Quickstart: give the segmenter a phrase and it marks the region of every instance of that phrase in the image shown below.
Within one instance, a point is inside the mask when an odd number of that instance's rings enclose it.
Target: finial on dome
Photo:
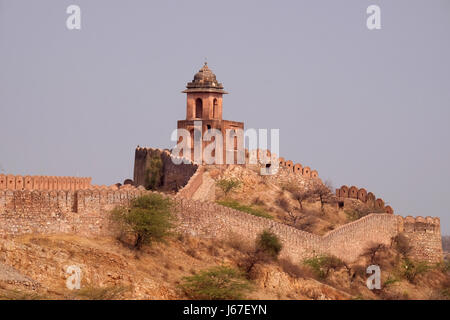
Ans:
[[[215,75],[212,71],[208,66],[207,62],[207,58],[205,57],[204,65],[195,75],[193,81],[188,83],[186,87],[187,89],[183,91],[183,93],[196,92],[214,92],[224,94],[228,93],[225,92],[222,84],[218,82]]]

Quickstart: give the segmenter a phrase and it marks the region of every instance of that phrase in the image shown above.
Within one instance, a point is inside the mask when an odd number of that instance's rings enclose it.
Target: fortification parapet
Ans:
[[[294,162],[290,160],[286,160],[282,157],[278,157],[278,162],[280,167],[286,168],[297,174],[304,176],[306,178],[319,178],[319,175],[317,170],[313,170],[308,166],[303,166],[302,164],[298,163],[293,164],[295,163]]]
[[[424,218],[420,216],[414,218],[413,216],[402,217],[398,216],[398,232],[403,234],[408,239],[411,250],[409,254],[413,259],[429,261],[430,262],[438,262],[442,260],[443,255],[442,242],[440,228],[440,219],[436,217],[429,217]]]
[[[2,174],[0,177],[0,190],[19,190],[17,191],[26,190],[30,191],[35,190],[49,191],[53,190],[57,191],[62,190],[77,190],[89,188],[91,182],[91,178],[50,176],[37,176],[25,175],[27,176],[9,174],[6,176]]]
[[[159,159],[161,161],[162,179],[160,187],[165,190],[177,191],[186,185],[199,166],[187,158],[173,156],[169,150],[165,149],[164,150],[160,149],[137,147],[135,153],[135,160],[133,181],[136,186],[141,186],[148,187],[149,173],[155,161]]]
[[[351,186],[350,188],[345,185],[338,189],[336,189],[336,197],[341,200],[342,206],[346,203],[343,200],[348,198],[358,200],[374,208],[378,211],[385,210],[383,211],[390,214],[394,214],[394,209],[390,206],[386,206],[384,200],[380,198],[376,198],[372,192],[368,192],[363,188],[358,189],[356,186]]]

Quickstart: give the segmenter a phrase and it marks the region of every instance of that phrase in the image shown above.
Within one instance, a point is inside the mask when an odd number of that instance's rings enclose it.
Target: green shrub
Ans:
[[[361,207],[357,207],[359,208],[349,209],[345,209],[344,212],[347,216],[348,221],[354,221],[359,219],[371,213],[384,213],[384,209],[377,208]]]
[[[131,232],[135,234],[136,238],[134,248],[139,249],[145,244],[150,244],[153,242],[162,242],[168,236],[172,234],[171,230],[174,226],[175,217],[172,213],[172,202],[169,198],[165,198],[158,194],[149,194],[137,198],[133,200],[130,207],[118,207],[113,210],[112,215],[113,220],[119,223],[122,232],[126,233]]]
[[[361,217],[358,211],[355,210],[351,210],[345,209],[344,212],[347,216],[348,221],[353,221],[357,220]]]
[[[304,260],[304,264],[310,267],[316,276],[321,279],[326,279],[328,276],[331,269],[335,270],[345,266],[345,263],[337,257],[328,255],[322,255]]]
[[[270,256],[276,259],[281,251],[282,247],[282,244],[277,235],[268,230],[264,230],[261,234],[258,235],[257,241],[256,243],[257,249],[266,253]]]
[[[221,179],[216,182],[216,185],[221,188],[225,195],[227,195],[232,191],[240,187],[241,183],[242,182],[236,179],[227,179],[223,178],[225,179]]]
[[[218,204],[237,210],[245,212],[253,215],[270,219],[273,219],[273,217],[263,209],[261,208],[256,208],[252,206],[241,204],[238,202],[234,200],[229,200],[225,201],[217,201]]]
[[[232,268],[224,266],[219,266],[204,270],[197,274],[182,279],[183,281],[180,286],[191,299],[212,300],[229,300],[244,299],[245,293],[251,291],[251,287],[250,283],[242,272]]]
[[[383,287],[385,288],[390,286],[400,281],[400,280],[390,275],[389,275],[385,282],[383,283]]]
[[[146,172],[146,175],[145,186],[147,190],[155,190],[159,187],[161,186],[161,181],[163,174],[163,164],[161,158],[157,156],[153,156],[150,160],[149,167]]]
[[[430,270],[430,266],[425,262],[419,261],[419,262],[408,259],[410,258],[405,258],[402,262],[400,271],[401,275],[410,282],[413,283],[418,275],[423,274]]]

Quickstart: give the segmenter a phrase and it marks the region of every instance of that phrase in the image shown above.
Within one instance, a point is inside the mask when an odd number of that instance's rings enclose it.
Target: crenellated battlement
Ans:
[[[92,178],[88,177],[76,177],[54,176],[35,176],[25,175],[27,176],[7,174],[9,175],[0,174],[0,190],[49,190],[47,191],[55,190],[77,190],[90,188],[91,184]]]
[[[428,216],[424,218],[420,216],[416,217],[409,216],[405,217],[397,216],[399,228],[399,232],[412,233],[416,232],[431,233],[440,233],[440,219],[437,217],[432,217]]]
[[[384,212],[392,214],[395,212],[392,207],[388,205],[386,207],[384,200],[375,196],[372,192],[368,192],[363,188],[358,188],[354,186],[349,187],[345,185],[338,189],[336,189],[336,197],[343,199],[353,199],[358,200],[371,206],[378,210],[384,210]]]
[[[424,218],[420,216],[416,217],[409,216],[405,217],[397,216],[398,232],[403,234],[407,238],[411,248],[410,254],[417,259],[428,261],[435,261],[435,257],[443,255],[441,234],[440,219],[436,217],[432,217],[428,216]]]
[[[319,178],[318,172],[317,170],[313,170],[308,166],[303,166],[302,164],[298,163],[293,164],[295,163],[293,161],[289,160],[286,161],[284,157],[279,157],[278,159],[280,168],[281,167],[283,167],[293,171],[295,173],[307,178]]]

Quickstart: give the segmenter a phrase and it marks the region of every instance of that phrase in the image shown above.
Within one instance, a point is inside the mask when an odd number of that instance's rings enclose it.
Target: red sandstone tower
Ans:
[[[186,119],[178,121],[177,129],[185,129],[189,131],[191,136],[191,149],[194,145],[194,121],[202,120],[202,131],[203,135],[209,129],[216,129],[222,132],[224,148],[223,153],[224,159],[223,161],[225,164],[226,150],[233,150],[236,163],[237,155],[237,150],[243,150],[243,141],[239,141],[232,130],[239,129],[244,129],[244,123],[240,122],[224,120],[222,119],[223,95],[228,93],[224,89],[223,85],[217,81],[216,76],[209,68],[206,61],[204,65],[195,75],[193,81],[188,83],[183,93],[186,93]],[[234,143],[230,146],[226,146],[226,138],[227,128],[230,135],[235,137],[233,139]],[[212,143],[203,141],[203,151],[207,144]],[[192,151],[192,159],[194,159]]]

